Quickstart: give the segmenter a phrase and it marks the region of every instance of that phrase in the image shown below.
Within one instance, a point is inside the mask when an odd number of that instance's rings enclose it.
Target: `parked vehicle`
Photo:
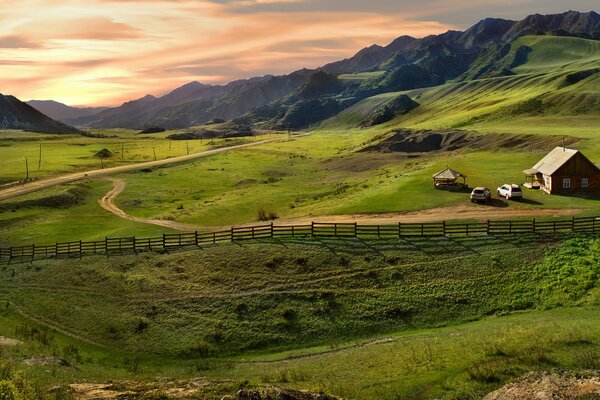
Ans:
[[[499,197],[505,197],[507,200],[512,199],[519,199],[523,197],[523,194],[521,189],[519,185],[515,184],[505,184],[503,185],[497,189],[497,193]]]
[[[490,200],[491,196],[491,192],[488,188],[484,187],[476,187],[471,193],[470,198],[471,202],[486,202],[486,203]]]

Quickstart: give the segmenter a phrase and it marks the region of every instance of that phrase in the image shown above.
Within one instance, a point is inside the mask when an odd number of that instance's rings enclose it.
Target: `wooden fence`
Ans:
[[[437,223],[402,223],[386,225],[364,225],[356,223],[314,223],[303,225],[276,225],[272,224],[243,227],[232,227],[226,230],[205,233],[197,232],[174,234],[164,234],[159,237],[142,238],[134,237],[107,238],[97,241],[58,242],[52,245],[35,245],[0,248],[0,263],[9,263],[13,261],[32,261],[37,259],[81,257],[87,255],[106,255],[135,253],[143,251],[166,251],[226,242],[234,242],[255,239],[325,237],[348,238],[386,238],[419,237],[442,237],[488,235],[556,234],[578,232],[596,232],[600,230],[600,217],[574,217],[570,219],[543,221],[530,220],[508,221],[493,221],[466,223],[452,223],[444,221]]]

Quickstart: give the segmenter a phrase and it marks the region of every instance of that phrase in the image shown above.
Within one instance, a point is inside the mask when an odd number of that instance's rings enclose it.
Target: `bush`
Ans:
[[[263,208],[262,208],[258,210],[258,221],[269,221],[274,220],[278,218],[278,215],[273,211],[268,211]]]

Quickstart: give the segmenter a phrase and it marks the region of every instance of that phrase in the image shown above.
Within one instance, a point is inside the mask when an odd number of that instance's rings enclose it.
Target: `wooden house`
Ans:
[[[533,168],[523,171],[528,177],[530,181],[526,186],[531,187],[537,187],[549,194],[556,193],[567,193],[593,191],[600,190],[600,169],[579,151],[562,147],[557,147],[536,164]]]

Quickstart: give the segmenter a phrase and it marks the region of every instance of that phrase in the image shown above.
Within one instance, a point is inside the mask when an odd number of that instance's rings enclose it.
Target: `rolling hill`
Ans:
[[[357,126],[401,95],[409,96],[419,103],[418,107],[388,123],[389,127],[399,126],[418,129],[457,128],[468,128],[482,130],[492,130],[500,124],[520,125],[524,120],[541,122],[551,116],[555,125],[559,119],[567,129],[573,117],[597,116],[600,108],[600,42],[581,38],[552,36],[525,36],[511,43],[503,58],[487,60],[484,67],[487,71],[498,71],[514,63],[515,56],[524,48],[528,49],[526,59],[501,75],[463,81],[457,80],[434,87],[386,93],[370,97],[346,109],[336,116],[325,122],[325,126]],[[483,63],[478,63],[468,73],[482,69]],[[531,121],[523,126],[531,126]]]
[[[484,19],[465,31],[452,31],[419,39],[407,36],[400,37],[385,47],[376,45],[361,50],[353,57],[326,65],[314,70],[303,69],[284,76],[267,76],[232,82],[221,86],[206,85],[198,82],[191,82],[159,98],[148,96],[96,114],[74,120],[74,124],[100,128],[144,128],[150,126],[160,126],[173,129],[199,125],[215,118],[231,120],[242,117],[244,121],[260,125],[266,128],[289,129],[300,129],[327,119],[364,100],[380,94],[443,86],[449,82],[470,82],[478,79],[501,77],[524,73],[523,64],[527,63],[527,68],[552,63],[560,66],[569,55],[577,57],[569,46],[573,43],[585,43],[591,49],[600,37],[600,15],[594,12],[582,13],[571,11],[562,14],[546,15],[532,15],[520,21],[491,18]],[[528,36],[565,39],[545,43],[547,52],[543,54],[539,51],[530,58],[530,47],[519,39]],[[421,106],[407,115],[418,113]],[[420,99],[410,98],[420,104]]]
[[[13,96],[8,96],[0,94],[0,129],[17,129],[26,130],[34,132],[47,133],[81,133],[80,131],[72,127],[57,121],[43,114],[31,106],[21,101]]]

